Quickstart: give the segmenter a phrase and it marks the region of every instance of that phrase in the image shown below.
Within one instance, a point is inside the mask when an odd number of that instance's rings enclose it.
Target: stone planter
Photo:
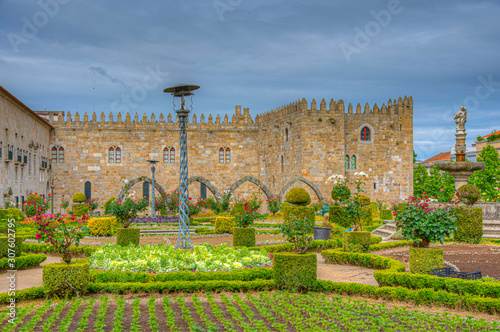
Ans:
[[[316,253],[311,253],[299,254],[288,252],[274,253],[274,263],[273,267],[275,278],[276,287],[279,289],[286,289],[288,290],[304,292],[310,289],[313,289],[316,284],[317,278],[317,258]]]
[[[47,297],[52,298],[66,298],[76,296],[82,296],[87,292],[90,281],[90,267],[88,259],[82,259],[80,260],[73,260],[71,264],[63,263],[55,263],[43,265],[43,278],[44,290]]]
[[[327,227],[313,227],[314,235],[314,240],[329,240],[330,238],[331,228]]]
[[[255,229],[253,228],[234,227],[233,230],[233,247],[241,246],[250,247],[254,247],[256,243]]]
[[[410,247],[409,254],[410,252],[410,272],[414,273],[429,274],[433,268],[434,269],[443,268],[444,264],[443,253],[443,248],[422,248]]]
[[[117,229],[117,233],[116,244],[119,245],[124,246],[128,246],[129,244],[138,245],[139,245],[140,239],[140,229],[138,228],[119,228]]]

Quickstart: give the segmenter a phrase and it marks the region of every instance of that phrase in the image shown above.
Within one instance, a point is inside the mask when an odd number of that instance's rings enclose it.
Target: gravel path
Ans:
[[[60,262],[61,260],[59,256],[48,256],[46,260],[40,264],[40,267],[26,270],[20,270],[16,272],[16,276],[15,280],[16,284],[16,290],[19,290],[36,286],[42,286],[42,268],[43,264]],[[10,280],[6,277],[10,277],[10,273],[5,272],[0,274],[0,292],[7,292],[9,289]]]

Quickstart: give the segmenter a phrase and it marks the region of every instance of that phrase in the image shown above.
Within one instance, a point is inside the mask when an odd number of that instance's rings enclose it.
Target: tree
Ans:
[[[492,146],[489,143],[479,154],[477,158],[479,162],[485,162],[485,168],[482,170],[474,172],[472,176],[470,177],[468,182],[476,186],[480,189],[483,198],[492,200],[496,200],[499,196],[500,178],[500,163],[498,151]]]
[[[426,193],[430,197],[434,197],[441,202],[448,202],[449,196],[455,192],[455,185],[453,177],[447,172],[442,173],[435,164],[433,168],[432,168],[429,175],[423,165],[419,164],[414,171],[414,197],[423,198],[423,193]]]
[[[428,180],[429,176],[425,167],[420,163],[419,164],[414,170],[414,175],[413,196],[415,197],[422,198],[422,192],[426,191],[425,187]]]
[[[417,157],[417,153],[416,155],[415,151],[413,151],[413,163],[416,163]]]

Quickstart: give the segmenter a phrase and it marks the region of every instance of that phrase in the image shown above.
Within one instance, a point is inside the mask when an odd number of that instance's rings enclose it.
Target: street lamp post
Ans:
[[[151,215],[154,219],[156,217],[155,212],[155,171],[156,169],[154,165],[159,162],[156,160],[148,160],[146,161],[152,165],[151,169],[152,173],[152,190],[151,209]]]
[[[52,176],[51,181],[51,214],[54,214],[54,179]]]
[[[187,144],[187,135],[186,130],[188,122],[188,115],[190,111],[186,108],[184,96],[193,96],[193,91],[199,89],[200,86],[180,84],[166,89],[165,88],[164,92],[172,94],[175,101],[175,97],[181,97],[181,105],[179,110],[174,110],[177,114],[179,118],[180,138],[180,170],[179,187],[180,191],[179,204],[179,237],[176,243],[176,248],[191,248],[191,242],[189,228],[188,181],[188,167]]]

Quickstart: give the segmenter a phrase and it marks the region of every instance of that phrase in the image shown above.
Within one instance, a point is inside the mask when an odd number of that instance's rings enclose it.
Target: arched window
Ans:
[[[164,163],[168,163],[169,161],[169,148],[167,147],[165,147],[163,151],[163,161]]]
[[[231,157],[230,152],[230,148],[226,147],[221,147],[219,150],[219,163],[230,163]]]
[[[57,163],[57,149],[58,148],[54,147],[52,149],[52,163]]]
[[[226,163],[230,163],[230,150],[231,149],[227,148],[225,150],[225,161]]]
[[[118,146],[115,150],[115,163],[121,163],[121,150]]]
[[[361,140],[364,141],[369,141],[371,140],[370,135],[370,129],[367,127],[363,127],[361,131]]]
[[[91,199],[91,183],[90,181],[86,181],[84,185],[84,193],[88,201],[89,200]]]
[[[288,142],[289,138],[289,132],[287,127],[285,130],[285,141]]]
[[[172,148],[170,148],[170,163],[175,163],[175,150],[172,146]]]
[[[143,195],[142,195],[144,199],[146,199],[149,203],[149,182],[145,182],[147,181],[143,182]]]
[[[281,173],[284,173],[284,158],[285,157],[281,156]]]
[[[219,151],[219,163],[224,163],[224,148],[220,148]]]
[[[349,157],[347,154],[344,159],[344,163],[345,169],[349,169]]]
[[[354,155],[352,156],[351,157],[351,169],[355,169],[357,168],[356,161],[356,156]]]
[[[115,158],[114,157],[114,148],[112,147],[110,148],[109,149],[109,154],[108,152],[109,159],[109,163],[114,163]]]
[[[58,153],[58,163],[64,163],[64,148],[62,147],[60,147]]]

